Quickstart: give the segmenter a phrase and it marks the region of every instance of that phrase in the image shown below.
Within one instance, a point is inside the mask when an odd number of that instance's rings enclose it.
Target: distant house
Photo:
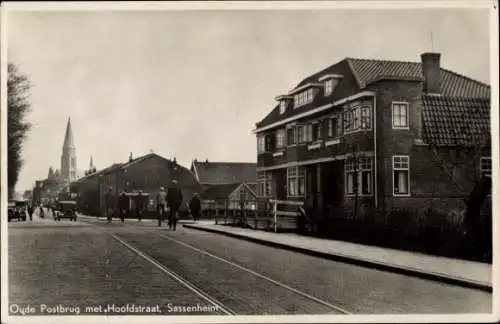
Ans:
[[[347,58],[305,78],[287,93],[276,97],[278,104],[256,125],[258,194],[263,202],[272,196],[282,200],[304,201],[306,207],[322,212],[328,210],[351,217],[375,210],[386,211],[399,208],[425,209],[431,207],[446,209],[463,207],[463,198],[467,196],[480,178],[491,174],[490,111],[490,86],[440,67],[440,53],[423,53],[420,62],[408,62]]]
[[[210,162],[207,160],[203,162],[195,159],[192,163],[190,170],[204,189],[206,189],[211,186],[238,183],[245,183],[251,185],[256,184],[256,173],[257,163],[229,162]]]
[[[248,201],[247,206],[253,206],[256,196],[256,185],[257,187],[256,173],[257,163],[231,162],[210,162],[207,160],[203,162],[195,159],[192,163],[190,170],[202,186],[203,190],[202,196],[203,200],[203,209],[224,209],[227,201],[229,209],[230,204],[236,204],[234,201],[238,191],[244,191],[248,193],[245,197]]]
[[[231,184],[225,184],[212,186],[203,192],[202,197],[206,205],[211,209],[215,209],[222,210],[226,209],[233,210],[241,210],[239,209],[254,210],[256,207],[256,195],[253,189],[244,183],[235,183]]]

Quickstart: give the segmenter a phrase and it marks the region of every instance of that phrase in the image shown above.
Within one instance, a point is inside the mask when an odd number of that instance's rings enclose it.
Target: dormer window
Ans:
[[[312,102],[313,100],[314,93],[313,90],[315,89],[311,88],[307,90],[299,93],[294,96],[294,107],[296,108],[307,104]]]
[[[324,76],[319,79],[320,82],[323,82],[324,92],[324,96],[328,96],[332,94],[334,89],[339,82],[339,80],[344,77],[342,75],[334,74],[330,74]]]
[[[287,101],[284,100],[280,101],[280,115],[284,113],[285,113],[286,109],[286,102]]]

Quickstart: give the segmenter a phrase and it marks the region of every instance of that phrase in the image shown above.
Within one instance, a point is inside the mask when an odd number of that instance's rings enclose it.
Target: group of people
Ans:
[[[159,227],[164,221],[165,217],[165,213],[168,213],[168,228],[175,231],[176,229],[180,209],[183,202],[183,195],[176,180],[173,180],[171,185],[166,191],[164,187],[160,187],[155,199],[156,207],[156,211]],[[147,194],[140,190],[134,198],[136,217],[141,221],[149,199]],[[201,202],[199,194],[195,193],[191,199],[188,206],[188,211],[196,222],[199,219],[201,211]],[[125,215],[129,212],[130,206],[130,197],[124,192],[118,197],[118,210],[121,221],[124,222]],[[109,191],[105,198],[106,202],[106,211],[108,222],[111,222],[115,209],[115,204],[113,192],[113,188],[109,186]]]

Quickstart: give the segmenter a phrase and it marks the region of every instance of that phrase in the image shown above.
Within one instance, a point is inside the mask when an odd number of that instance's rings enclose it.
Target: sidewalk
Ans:
[[[492,292],[492,268],[490,264],[433,256],[415,252],[410,252],[346,242],[309,237],[296,234],[267,232],[263,231],[214,224],[213,221],[201,221],[196,224],[184,224],[183,227],[212,232],[298,252],[362,266],[443,282]]]

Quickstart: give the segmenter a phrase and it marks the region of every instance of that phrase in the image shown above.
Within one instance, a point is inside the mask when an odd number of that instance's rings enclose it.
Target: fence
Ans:
[[[205,209],[205,216],[215,220],[215,224],[220,224],[247,227],[255,229],[270,230],[276,232],[289,230],[296,231],[298,228],[298,219],[301,214],[305,213],[302,208],[303,202],[294,201],[274,200],[272,199],[268,201],[268,208],[260,212],[255,208],[250,208],[246,204],[244,208],[235,208],[241,201],[236,201],[226,200],[223,204],[212,201],[205,201],[204,203],[211,207]],[[283,205],[287,210],[279,209]],[[213,213],[208,214],[209,210]]]
[[[212,201],[204,201],[205,207],[203,212],[205,218],[214,219],[216,224],[221,224],[243,226],[247,224],[249,218],[253,218],[256,212],[255,207],[255,201],[244,201],[243,203],[239,200]]]

